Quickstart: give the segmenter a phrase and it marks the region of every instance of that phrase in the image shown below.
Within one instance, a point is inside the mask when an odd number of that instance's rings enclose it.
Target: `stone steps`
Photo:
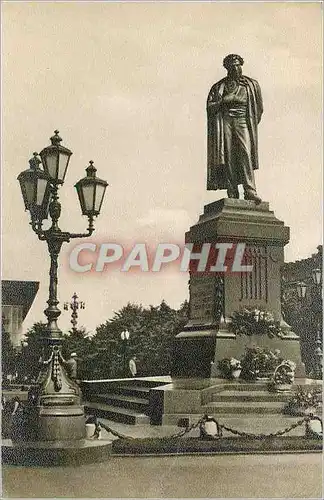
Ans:
[[[107,404],[100,402],[94,402],[84,402],[85,412],[89,414],[123,423],[135,425],[136,424],[149,424],[150,420],[149,416],[130,409]]]
[[[85,395],[85,406],[87,413],[89,413],[118,422],[131,424],[144,423],[150,423],[149,410],[149,397],[150,389],[164,383],[153,380],[130,380],[122,380],[114,381],[110,384],[103,384],[103,388],[97,387],[93,392],[87,391]]]
[[[213,394],[213,402],[224,402],[228,401],[231,402],[235,401],[242,402],[281,402],[285,403],[291,398],[293,393],[277,393],[265,391],[253,391],[233,390],[229,390]]]
[[[202,407],[205,412],[209,414],[212,412],[217,415],[224,414],[262,414],[280,414],[284,405],[282,402],[270,401],[250,401],[246,402],[242,401],[235,401],[214,401],[210,402]]]
[[[223,385],[219,387],[219,391],[221,392],[226,391],[246,391],[251,392],[260,391],[264,391],[268,392],[269,384],[269,382],[262,381],[246,382],[242,381],[234,382],[227,384],[227,388]]]
[[[134,396],[108,393],[110,394],[99,394],[94,396],[93,401],[96,402],[102,402],[108,405],[131,409],[142,413],[146,413],[149,403],[149,399],[139,398]]]
[[[144,397],[149,397],[150,387],[143,387],[128,385],[121,385],[113,388],[113,392],[118,394],[122,394],[131,396]]]

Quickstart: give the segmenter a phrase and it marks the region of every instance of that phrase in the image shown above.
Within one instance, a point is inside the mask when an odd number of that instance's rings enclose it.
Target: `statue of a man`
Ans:
[[[213,85],[209,93],[207,101],[208,133],[208,163],[207,190],[227,189],[228,198],[239,198],[238,185],[242,184],[244,189],[244,198],[260,203],[261,199],[257,194],[255,185],[254,170],[258,169],[258,153],[257,126],[260,121],[263,110],[261,91],[258,82],[242,74],[242,66],[244,62],[241,56],[234,54],[224,57],[223,64],[227,71],[227,76]]]

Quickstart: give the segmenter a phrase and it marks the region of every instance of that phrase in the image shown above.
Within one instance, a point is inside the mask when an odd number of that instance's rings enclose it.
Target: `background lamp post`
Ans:
[[[297,295],[300,300],[303,300],[306,296],[307,289],[307,285],[303,282],[298,282],[296,288],[297,286]]]
[[[323,335],[322,328],[322,270],[318,268],[312,270],[311,274],[313,283],[315,287],[308,284],[308,285],[303,282],[297,283],[297,293],[299,300],[303,301],[306,297],[308,291],[314,290],[313,299],[312,301],[315,306],[316,335],[316,339],[315,343],[316,345],[314,355],[315,353],[315,374],[316,378],[322,380],[323,376],[323,344],[322,339]]]
[[[50,271],[48,307],[44,311],[47,318],[47,323],[41,340],[43,351],[40,373],[37,380],[36,395],[37,422],[35,439],[48,441],[79,439],[84,438],[85,430],[84,412],[81,403],[79,387],[68,377],[65,367],[66,362],[62,355],[62,333],[57,324],[57,320],[61,313],[58,307],[58,258],[63,243],[68,243],[71,239],[89,237],[94,231],[93,218],[99,214],[102,204],[107,182],[100,180],[100,189],[94,189],[92,200],[80,198],[79,190],[83,188],[83,179],[77,183],[82,214],[87,215],[88,219],[88,228],[86,233],[74,233],[62,231],[59,226],[59,221],[61,213],[61,206],[58,193],[59,187],[64,181],[72,152],[60,144],[62,141],[57,130],[51,140],[51,145],[43,149],[40,154],[41,160],[35,152],[30,162],[30,168],[18,175],[25,207],[30,212],[32,228],[41,241],[46,241],[50,257]],[[92,161],[89,167],[93,186],[97,184]],[[51,221],[49,229],[43,229],[43,220],[50,216]]]
[[[126,328],[126,330],[121,332],[121,337],[123,348],[123,366],[124,376],[126,376],[128,372],[127,367],[127,343],[129,339],[130,335],[130,333]]]
[[[77,310],[80,309],[85,309],[85,302],[81,301],[77,301],[78,297],[75,292],[72,297],[72,301],[70,303],[65,301],[64,306],[64,310],[69,310],[69,307],[72,311],[71,318],[72,329],[72,332],[75,333],[77,332],[77,321],[78,317]]]

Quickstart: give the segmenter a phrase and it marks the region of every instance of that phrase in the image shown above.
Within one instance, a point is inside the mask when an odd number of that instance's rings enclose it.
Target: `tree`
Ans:
[[[4,318],[2,315],[2,325],[1,332],[2,330],[1,340],[1,344],[2,354],[1,358],[2,362],[2,373],[4,377],[9,374],[13,374],[15,370],[15,363],[16,353],[10,338],[10,335],[5,326]]]
[[[318,253],[313,255],[309,258],[294,262],[284,264],[282,271],[282,311],[285,321],[291,326],[293,331],[300,336],[300,340],[302,359],[305,364],[306,372],[310,377],[316,372],[316,364],[318,361],[315,354],[317,345],[316,340],[318,332],[322,332],[322,305],[321,290],[314,283],[312,277],[312,271],[317,268],[322,269],[322,246],[317,246]],[[302,281],[307,287],[306,297],[303,300],[299,299],[297,293],[297,284]]]
[[[46,324],[42,322],[37,322],[28,330],[25,336],[25,345],[23,346],[20,358],[20,372],[21,376],[27,376],[29,380],[36,379],[39,373],[40,369],[40,365],[39,361],[42,355],[43,346],[42,348],[41,338],[44,337],[44,331],[46,327]]]
[[[172,351],[173,340],[175,336],[183,327],[187,320],[188,303],[184,301],[179,310],[174,310],[163,300],[159,306],[150,306],[146,308],[140,305],[129,303],[114,314],[113,318],[98,327],[95,335],[92,340],[98,353],[95,367],[96,378],[109,378],[125,376],[124,367],[124,356],[123,349],[124,345],[121,339],[121,332],[127,329],[130,333],[130,338],[127,344],[127,359],[137,355],[139,375],[146,376],[169,374],[171,369]]]

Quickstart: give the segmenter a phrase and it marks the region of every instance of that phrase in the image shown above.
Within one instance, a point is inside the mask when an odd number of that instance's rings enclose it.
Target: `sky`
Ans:
[[[49,258],[45,242],[39,241],[29,225],[29,217],[24,208],[17,176],[27,168],[32,153],[46,147],[54,130],[59,129],[64,145],[73,151],[65,183],[59,192],[62,204],[61,229],[81,233],[87,226],[86,218],[82,217],[74,185],[85,173],[89,160],[94,160],[98,175],[109,183],[101,213],[95,224],[96,231],[88,241],[96,243],[112,241],[131,246],[135,243],[183,242],[185,232],[196,223],[204,205],[226,196],[226,191],[206,191],[206,99],[211,85],[226,75],[221,61],[228,53],[239,53],[244,59],[243,73],[259,81],[262,90],[264,113],[259,128],[259,170],[255,173],[258,192],[280,220],[290,227],[291,239],[285,250],[286,262],[306,258],[315,252],[322,238],[322,40],[320,3],[136,2],[2,2],[2,278],[9,280],[34,280],[40,282],[40,289],[24,324],[24,332],[36,321],[43,321],[48,291]],[[188,296],[188,275],[174,269],[159,273],[131,273],[111,272],[78,274],[69,269],[68,258],[74,243],[63,246],[60,262],[59,283],[60,307],[75,292],[87,306],[79,314],[79,324],[91,333],[127,302],[158,305],[163,298],[173,307],[178,307]],[[70,312],[63,311],[58,323],[64,332],[70,328]]]

